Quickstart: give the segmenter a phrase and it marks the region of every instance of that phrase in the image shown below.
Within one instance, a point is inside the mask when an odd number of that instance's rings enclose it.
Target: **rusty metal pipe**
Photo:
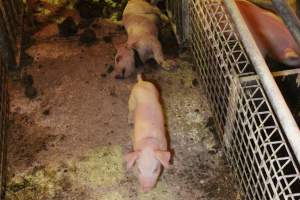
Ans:
[[[300,163],[300,132],[299,128],[280,91],[268,67],[256,44],[254,39],[247,26],[235,2],[231,0],[224,0],[224,2],[228,12],[231,16],[233,22],[236,28],[240,35],[240,38],[243,43],[245,49],[252,63],[264,89],[276,115],[292,148],[299,163]]]
[[[300,18],[300,1],[298,0],[296,0],[296,13],[299,18]]]

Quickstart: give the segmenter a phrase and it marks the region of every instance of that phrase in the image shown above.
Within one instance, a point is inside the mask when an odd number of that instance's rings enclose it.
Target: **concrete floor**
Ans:
[[[78,43],[78,36],[67,39],[58,37],[50,26],[35,36],[35,43],[27,50],[28,54],[34,58],[34,62],[25,69],[26,73],[34,75],[34,85],[38,91],[38,97],[30,101],[24,94],[24,88],[18,80],[11,79],[9,88],[11,100],[11,124],[9,130],[9,177],[7,193],[7,200],[130,200],[179,200],[183,199],[194,200],[230,200],[239,199],[239,195],[234,186],[233,179],[220,147],[213,131],[211,116],[201,85],[197,84],[195,72],[188,52],[178,56],[179,69],[170,73],[157,68],[146,68],[145,73],[146,79],[157,83],[160,88],[168,124],[168,131],[171,141],[171,148],[174,154],[171,168],[163,173],[156,188],[148,194],[142,193],[133,172],[125,171],[122,155],[131,149],[131,129],[127,122],[127,106],[128,96],[132,87],[136,80],[135,76],[123,81],[115,80],[106,70],[114,63],[115,46],[126,39],[125,34],[115,25],[99,19],[94,29],[99,39],[94,45],[87,47]],[[112,36],[112,42],[106,42],[102,40],[103,36]]]

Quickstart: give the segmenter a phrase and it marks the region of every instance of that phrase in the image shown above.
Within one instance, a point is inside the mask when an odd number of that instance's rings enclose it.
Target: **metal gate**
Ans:
[[[261,55],[250,55],[241,41],[243,34],[232,21],[238,22],[242,26],[245,22],[239,20],[239,11],[234,7],[235,3],[231,0],[226,1],[232,6],[233,14],[225,10],[224,4],[219,0],[168,0],[168,8],[172,19],[177,29],[178,38],[189,41],[194,59],[198,67],[199,77],[211,103],[211,108],[213,112],[216,126],[224,148],[226,156],[230,162],[241,190],[243,199],[252,200],[296,200],[300,199],[299,143],[300,139],[299,128],[293,133],[283,128],[287,127],[277,114],[279,111],[275,109],[267,92],[270,88],[255,70],[256,61],[260,59]],[[179,8],[188,10],[178,12]],[[272,88],[279,91],[276,85]],[[188,20],[189,24],[181,23]],[[290,114],[289,110],[284,112]],[[188,13],[186,16],[181,13]]]
[[[7,69],[16,69],[17,64],[20,56],[20,51],[21,29],[23,8],[21,0],[0,0],[0,76],[1,80],[0,87],[0,185],[1,193],[0,200],[4,199],[5,188],[6,172],[6,152],[7,148],[6,139],[6,133],[8,117],[8,100],[7,77]]]
[[[181,0],[173,0],[171,1],[167,1],[167,10],[169,17],[171,17],[173,20],[174,24],[171,25],[173,25],[173,29],[177,37],[177,39],[180,44],[180,45],[184,45],[187,41],[189,33],[189,29],[186,29],[186,28],[189,23],[189,18],[187,17],[188,13],[188,4],[185,2]]]

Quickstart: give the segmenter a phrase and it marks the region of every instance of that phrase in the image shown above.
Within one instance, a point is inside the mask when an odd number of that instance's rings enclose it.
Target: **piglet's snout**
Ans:
[[[153,189],[156,183],[156,178],[152,177],[141,177],[140,176],[139,181],[142,187],[143,192],[148,192]]]
[[[122,80],[126,78],[125,77],[121,75],[116,75],[115,78],[116,79]]]
[[[153,187],[144,187],[142,188],[143,192],[146,192],[144,193],[149,192],[151,191]]]

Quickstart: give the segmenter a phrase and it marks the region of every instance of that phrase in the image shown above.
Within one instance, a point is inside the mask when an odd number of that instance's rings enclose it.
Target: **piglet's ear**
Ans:
[[[167,151],[162,151],[159,150],[155,151],[156,158],[159,160],[164,167],[165,168],[169,168],[169,164],[170,166],[169,162],[171,157],[171,153]]]
[[[129,153],[125,155],[125,159],[127,163],[127,170],[131,169],[137,159],[139,155],[139,152],[133,152]]]
[[[127,41],[126,46],[126,48],[131,49],[136,49],[137,47],[137,41]]]

